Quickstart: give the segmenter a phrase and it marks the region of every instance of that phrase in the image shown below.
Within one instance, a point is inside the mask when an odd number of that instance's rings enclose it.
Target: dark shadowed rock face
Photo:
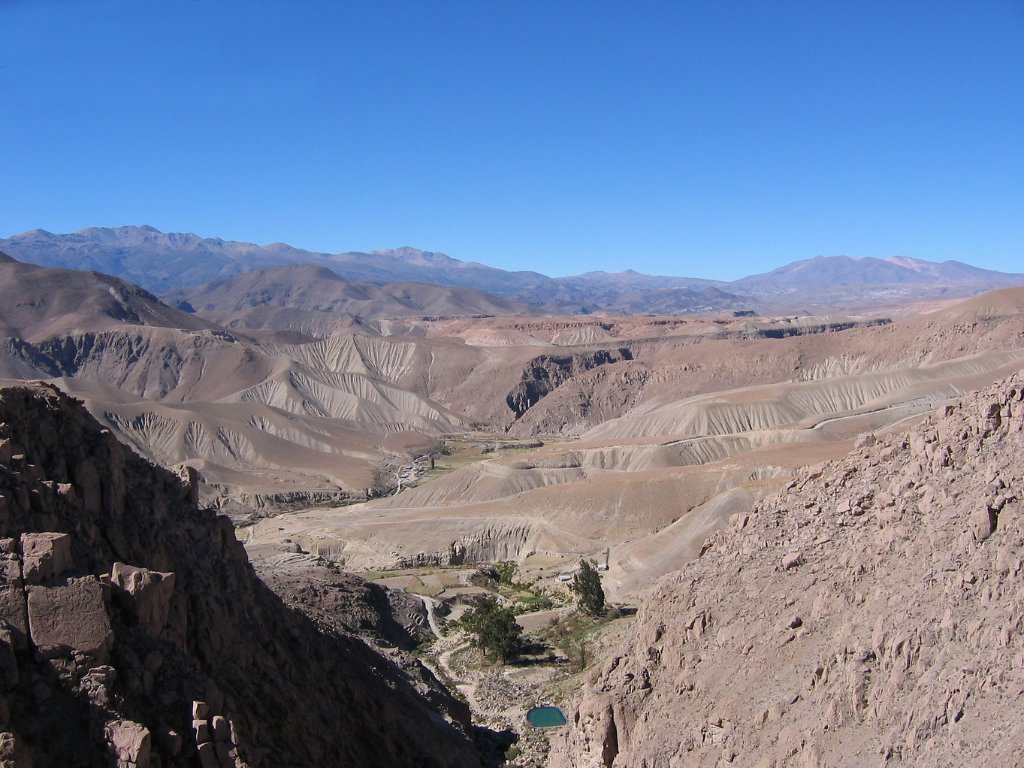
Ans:
[[[621,348],[616,350],[602,350],[570,355],[541,355],[531,361],[524,369],[520,379],[516,386],[506,397],[506,403],[517,419],[522,417],[524,413],[552,391],[571,378],[581,373],[603,365],[632,359],[631,349]]]
[[[299,554],[267,558],[259,551],[248,553],[258,575],[286,604],[306,614],[320,626],[343,633],[357,635],[381,648],[386,648],[393,661],[402,656],[393,649],[409,651],[434,637],[429,625],[425,605],[421,598],[404,591],[390,589],[341,570],[332,563],[316,556]]]
[[[468,709],[453,699],[419,664],[401,670],[362,642],[332,627],[317,627],[307,616],[286,606],[256,577],[228,521],[195,506],[189,483],[144,461],[112,438],[72,399],[42,384],[0,389],[0,766],[116,766],[127,768],[170,766],[478,766],[468,732]]]

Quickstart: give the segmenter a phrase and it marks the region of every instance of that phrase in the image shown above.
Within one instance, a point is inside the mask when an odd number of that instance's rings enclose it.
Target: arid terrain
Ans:
[[[980,271],[958,270],[965,299],[939,291],[899,294],[882,288],[930,271],[917,262],[872,264],[890,283],[864,283],[839,302],[820,290],[821,313],[747,310],[732,298],[703,313],[676,314],[638,278],[623,279],[651,314],[626,314],[621,280],[610,310],[577,315],[553,297],[543,309],[510,289],[494,295],[472,285],[356,281],[328,271],[335,262],[366,265],[366,259],[323,256],[307,265],[275,266],[267,252],[222,242],[215,253],[257,259],[201,285],[159,284],[164,300],[116,276],[27,264],[0,256],[0,378],[48,382],[7,390],[5,468],[7,560],[28,563],[23,534],[68,534],[74,556],[38,583],[97,592],[117,562],[165,573],[199,569],[176,611],[191,618],[152,630],[174,647],[174,664],[191,670],[167,706],[209,701],[207,679],[228,696],[215,708],[244,734],[223,743],[235,764],[314,764],[363,751],[314,735],[332,696],[357,696],[360,685],[332,666],[302,726],[241,702],[259,694],[230,661],[232,611],[269,624],[243,651],[251,664],[283,665],[282,690],[315,673],[312,661],[286,662],[291,641],[270,631],[287,604],[303,622],[288,631],[318,660],[339,642],[381,649],[384,686],[405,691],[393,720],[395,738],[416,740],[438,765],[499,765],[519,738],[511,764],[576,766],[949,764],[962,751],[972,764],[1020,762],[1019,740],[985,740],[985,722],[1013,734],[1018,622],[1012,579],[1021,544],[1014,538],[1024,352],[1024,286],[975,294]],[[219,543],[202,557],[228,557],[230,575],[190,564],[187,539],[114,545],[111,531],[144,513],[99,493],[80,532],[74,504],[87,492],[71,434],[136,467],[136,454],[187,479],[188,494],[212,512],[196,523]],[[11,635],[10,713],[4,725],[39,765],[57,764],[15,706],[28,706],[26,683],[59,657],[52,695],[82,697],[86,678],[107,665],[124,681],[149,664],[130,611],[117,609],[99,646],[49,657],[38,641]],[[175,749],[159,733],[188,731],[182,711],[168,718],[142,703],[158,682],[107,684],[98,715],[73,714],[100,749],[120,749],[115,720],[146,730],[162,765],[184,765],[206,743],[199,734]],[[536,646],[532,662],[495,669],[481,664],[463,633],[445,627],[485,593],[521,607],[519,620]],[[621,618],[579,626],[564,580],[583,558],[600,564],[604,591]],[[560,701],[571,721],[552,741],[523,725],[524,702]],[[794,266],[731,285],[786,294]],[[404,734],[421,707],[443,710],[441,730]],[[380,263],[461,268],[432,256],[398,253]],[[36,439],[16,431],[62,415],[77,425],[62,439],[54,421]],[[259,596],[228,611],[211,594],[228,588]],[[13,596],[32,590],[22,565],[5,587]],[[499,563],[514,563],[514,580],[480,578]],[[210,615],[221,633],[191,641]],[[847,283],[854,264],[830,262],[818,281],[840,268]],[[557,290],[608,284],[594,274]],[[195,510],[160,516],[168,531]],[[143,232],[151,249],[170,236]],[[466,273],[509,281],[476,265]],[[94,424],[58,390],[82,401]],[[430,672],[406,652],[417,647]]]
[[[1024,533],[1020,490],[1024,474],[1024,378],[1016,376],[939,409],[911,431],[863,438],[846,457],[808,470],[708,539],[701,557],[660,582],[648,596],[622,647],[590,677],[550,758],[553,766],[720,765],[1021,765],[1024,754],[1018,703],[1024,684],[1019,580]]]
[[[0,167],[0,768],[1024,768],[1024,0],[985,2],[176,2],[0,0]]]

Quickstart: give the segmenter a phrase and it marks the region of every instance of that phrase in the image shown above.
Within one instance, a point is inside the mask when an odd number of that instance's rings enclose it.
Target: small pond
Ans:
[[[535,707],[529,710],[526,716],[529,723],[535,727],[541,728],[554,727],[565,725],[567,721],[564,714],[558,707],[550,706],[544,706],[542,707]]]

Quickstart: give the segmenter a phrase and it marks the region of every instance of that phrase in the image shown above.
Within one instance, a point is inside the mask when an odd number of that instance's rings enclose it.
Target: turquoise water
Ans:
[[[559,707],[549,706],[531,708],[527,713],[527,720],[533,726],[541,728],[562,726],[566,724],[566,719]]]

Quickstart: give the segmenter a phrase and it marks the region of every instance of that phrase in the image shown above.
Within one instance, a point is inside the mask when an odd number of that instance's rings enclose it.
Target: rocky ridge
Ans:
[[[623,648],[594,673],[570,713],[570,726],[552,748],[551,766],[705,766],[1018,765],[1024,763],[1024,733],[1018,702],[1024,690],[1024,592],[1019,587],[1024,564],[1024,377],[1020,375],[945,407],[910,432],[863,437],[845,459],[815,467],[708,539],[699,558],[663,580],[649,593]]]
[[[288,608],[256,577],[227,519],[196,506],[194,485],[143,460],[98,425],[77,402],[48,385],[21,385],[0,389],[0,765],[23,767],[116,765],[121,768],[347,765],[374,766],[479,766],[471,739],[468,709],[450,695],[422,665],[413,663],[403,670],[358,639]]]

